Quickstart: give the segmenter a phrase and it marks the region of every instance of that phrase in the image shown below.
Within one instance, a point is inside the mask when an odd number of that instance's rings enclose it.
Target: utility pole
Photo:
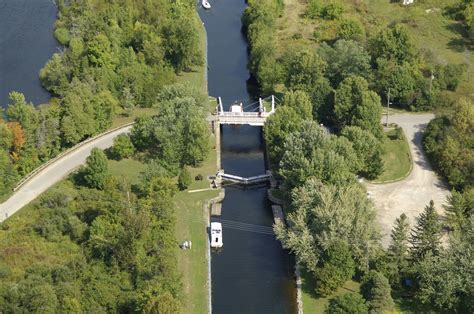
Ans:
[[[390,88],[388,88],[387,106],[386,121],[385,125],[386,125],[387,128],[388,126],[388,119],[389,113],[390,97]]]
[[[431,95],[432,87],[432,83],[435,77],[434,76],[432,71],[430,71],[431,73],[429,88],[429,91]]]

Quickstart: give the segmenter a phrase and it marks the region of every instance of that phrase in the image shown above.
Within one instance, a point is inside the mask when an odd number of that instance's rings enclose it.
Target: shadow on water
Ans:
[[[5,107],[9,101],[8,94],[12,91],[23,92],[27,100],[32,102],[36,105],[46,103],[51,95],[40,85],[39,74],[40,70],[54,53],[58,51],[59,45],[53,35],[54,24],[56,19],[57,9],[53,0],[0,0],[0,107]]]
[[[295,283],[293,269],[294,263],[293,257],[284,251],[272,232],[273,216],[270,204],[266,196],[267,186],[258,186],[246,187],[229,184],[226,188],[226,196],[222,205],[222,215],[214,220],[223,222],[223,238],[224,246],[221,250],[213,252],[211,257],[212,287],[212,312],[217,313],[296,313]],[[245,105],[254,101],[255,83],[247,69],[248,55],[246,38],[241,30],[241,17],[246,5],[245,0],[219,1],[212,2],[211,10],[200,10],[201,18],[206,28],[208,39],[208,85],[210,96],[221,96],[226,110],[234,100],[241,100]],[[226,173],[243,176],[263,175],[266,169],[264,154],[264,146],[261,127],[223,125],[221,129],[221,155],[222,167]]]

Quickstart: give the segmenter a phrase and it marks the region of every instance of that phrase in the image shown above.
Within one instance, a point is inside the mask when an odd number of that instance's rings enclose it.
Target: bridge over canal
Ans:
[[[265,174],[254,176],[248,177],[244,177],[230,174],[226,173],[222,169],[217,173],[217,177],[221,179],[221,180],[225,180],[246,185],[255,184],[269,181],[271,178],[271,174],[268,170]]]
[[[224,111],[221,97],[218,97],[217,115],[215,117],[215,121],[219,124],[236,125],[240,125],[263,126],[268,117],[275,112],[276,101],[276,97],[274,95],[261,99],[244,107],[242,103],[236,103],[230,106],[230,111]]]

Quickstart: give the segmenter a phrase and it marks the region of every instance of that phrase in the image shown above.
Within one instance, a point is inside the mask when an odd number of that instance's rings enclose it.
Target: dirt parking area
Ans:
[[[396,218],[405,213],[408,217],[412,227],[416,222],[416,218],[428,203],[432,199],[439,213],[442,213],[443,209],[442,205],[446,203],[446,198],[449,194],[447,187],[443,181],[436,175],[423,151],[422,144],[423,131],[430,120],[434,118],[434,115],[430,113],[418,114],[404,114],[393,114],[389,116],[389,123],[396,123],[403,128],[410,147],[413,161],[413,168],[408,177],[400,181],[386,184],[366,184],[369,196],[374,201],[377,211],[377,219],[381,229],[383,246],[386,247],[390,244],[390,233]]]

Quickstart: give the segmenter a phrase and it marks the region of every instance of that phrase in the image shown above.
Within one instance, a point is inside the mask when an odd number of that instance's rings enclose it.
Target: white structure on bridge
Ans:
[[[275,112],[275,98],[273,95],[264,99],[260,98],[258,102],[253,103],[244,107],[242,103],[236,103],[231,106],[229,111],[224,111],[221,97],[218,97],[217,120],[219,124],[228,124],[241,125],[245,124],[255,126],[263,126],[266,120],[266,118]],[[271,99],[271,108],[268,112],[265,107],[265,101]],[[243,111],[246,109],[256,109],[258,104],[258,111]]]

